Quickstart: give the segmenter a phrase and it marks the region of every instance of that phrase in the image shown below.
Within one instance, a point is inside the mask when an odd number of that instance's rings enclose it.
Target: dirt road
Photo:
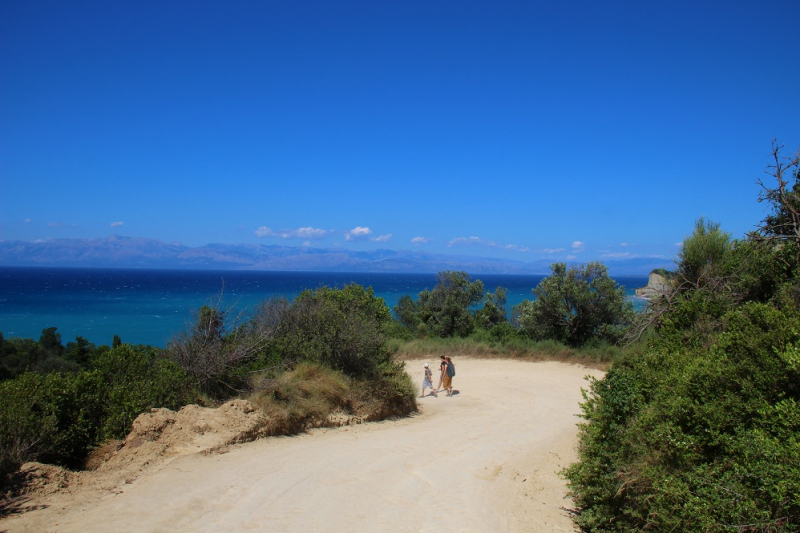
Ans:
[[[319,532],[405,532],[574,531],[566,512],[565,485],[555,472],[574,460],[578,404],[585,374],[600,376],[600,371],[559,363],[531,363],[515,361],[457,359],[456,396],[420,399],[421,413],[408,419],[327,430],[316,430],[301,436],[266,439],[232,448],[227,454],[181,456],[151,475],[146,475],[97,501],[81,502],[21,515],[0,522],[0,531],[97,532],[244,532],[248,531]],[[407,364],[417,383],[421,382],[422,360]]]

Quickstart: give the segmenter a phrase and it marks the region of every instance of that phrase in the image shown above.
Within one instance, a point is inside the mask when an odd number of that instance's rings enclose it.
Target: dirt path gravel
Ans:
[[[460,394],[420,399],[421,413],[408,419],[319,431],[295,437],[270,438],[231,448],[227,454],[181,456],[153,473],[95,500],[77,499],[72,506],[63,496],[50,508],[12,517],[0,522],[0,531],[97,532],[244,532],[249,531],[318,532],[403,532],[574,531],[566,511],[565,484],[555,473],[575,459],[578,402],[585,375],[600,376],[599,371],[561,363],[535,363],[505,360],[464,359],[456,360],[457,374],[453,383]],[[422,374],[422,361],[410,361],[407,366],[419,385]]]

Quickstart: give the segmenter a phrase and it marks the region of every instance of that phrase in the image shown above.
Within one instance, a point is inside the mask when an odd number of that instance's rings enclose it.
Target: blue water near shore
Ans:
[[[115,333],[126,343],[164,346],[174,334],[183,330],[192,319],[192,312],[223,295],[223,307],[249,312],[261,301],[276,296],[295,297],[304,290],[322,287],[341,287],[351,282],[370,287],[393,308],[404,294],[415,298],[421,290],[434,288],[436,274],[353,273],[166,270],[47,268],[0,267],[0,331],[6,337],[40,338],[42,329],[56,326],[65,344],[79,334],[96,344],[110,344]],[[477,275],[472,278],[481,280],[489,291],[501,286],[508,290],[508,309],[526,299],[533,299],[531,291],[544,276],[499,275]],[[647,284],[647,276],[615,277],[637,307],[643,306],[643,301],[633,297],[634,289]]]

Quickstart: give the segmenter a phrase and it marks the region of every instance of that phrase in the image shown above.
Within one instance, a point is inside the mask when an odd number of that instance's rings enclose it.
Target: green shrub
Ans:
[[[102,422],[105,405],[100,382],[94,373],[46,374],[27,373],[0,384],[0,441],[2,448],[3,473],[7,474],[16,469],[22,462],[37,460],[73,466],[77,465],[97,441],[99,427]]]
[[[106,439],[121,438],[127,434],[135,417],[153,407],[179,408],[193,397],[187,375],[172,362],[164,358],[157,348],[121,345],[111,350],[103,351],[92,361],[91,371],[68,373],[26,373],[16,378],[0,383],[0,480],[24,462],[34,460],[73,467],[78,466],[94,446]]]
[[[101,433],[102,439],[122,439],[130,430],[132,422],[138,415],[155,407],[162,407],[176,409],[190,402],[195,396],[189,377],[175,362],[165,357],[160,349],[146,346],[121,345],[96,357],[92,364],[93,371],[102,381],[102,389],[106,404]]]
[[[385,361],[378,366],[379,374],[376,380],[365,383],[364,390],[369,394],[380,401],[382,405],[381,417],[402,416],[416,410],[416,388],[411,378],[405,369],[405,363],[397,361]]]
[[[377,374],[379,366],[390,358],[386,345],[387,332],[392,322],[391,314],[383,299],[375,296],[371,288],[366,289],[360,285],[352,284],[341,289],[323,288],[304,292],[281,312],[274,336],[268,348],[281,355],[281,361],[290,366],[303,362],[315,362],[324,364],[354,377],[369,377]]]
[[[56,431],[57,419],[52,406],[43,400],[44,376],[27,372],[15,379],[0,383],[0,483],[23,463],[31,460],[50,450]]]
[[[582,407],[587,423],[581,426],[580,462],[565,471],[576,503],[582,510],[576,521],[585,531],[730,531],[733,526],[742,531],[796,531],[800,522],[800,412],[800,367],[795,346],[800,338],[800,317],[754,301],[729,311],[720,318],[720,330],[710,337],[700,332],[711,344],[690,349],[656,343],[638,353],[632,352],[618,361],[603,380],[593,382]]]
[[[719,224],[701,217],[696,221],[693,234],[685,238],[678,254],[678,279],[679,283],[695,287],[705,285],[712,279],[717,277],[732,246],[730,234],[722,231]]]

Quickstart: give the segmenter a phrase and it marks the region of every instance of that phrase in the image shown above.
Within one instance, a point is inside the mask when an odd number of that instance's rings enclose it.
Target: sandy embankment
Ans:
[[[556,362],[534,363],[505,360],[457,359],[457,375],[454,381],[458,396],[420,399],[421,414],[407,419],[326,430],[315,430],[302,436],[271,438],[233,447],[228,453],[177,457],[153,472],[96,496],[60,494],[38,503],[48,508],[0,520],[0,531],[102,532],[335,531],[359,532],[520,531],[533,532],[574,531],[565,508],[565,483],[555,473],[575,459],[576,427],[580,389],[587,374],[599,376],[599,371]],[[411,361],[408,368],[420,382],[422,362]]]

